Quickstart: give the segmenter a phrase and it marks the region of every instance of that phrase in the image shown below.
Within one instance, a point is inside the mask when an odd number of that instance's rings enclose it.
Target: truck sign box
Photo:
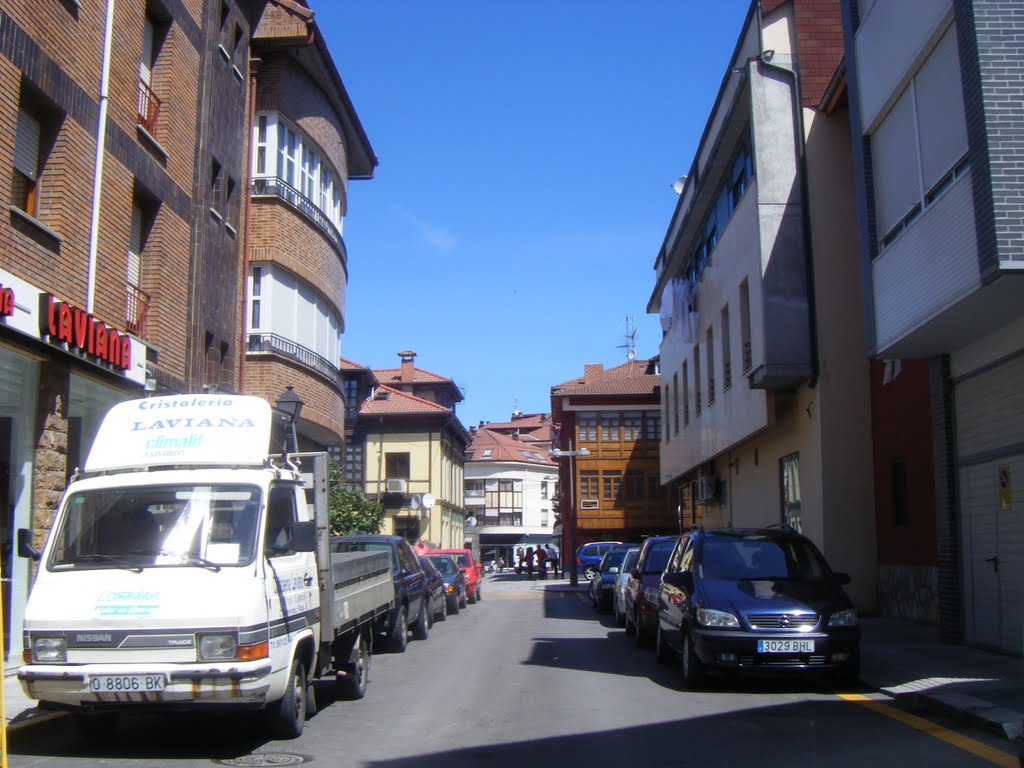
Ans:
[[[236,395],[210,396],[182,395],[147,398],[123,402],[114,406],[104,418],[84,467],[86,472],[94,472],[177,465],[208,466],[230,464],[240,466],[260,466],[266,463],[271,432],[272,412],[268,402],[259,397]]]

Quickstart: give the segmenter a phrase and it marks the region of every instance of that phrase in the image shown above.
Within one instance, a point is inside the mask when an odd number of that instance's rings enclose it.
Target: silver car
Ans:
[[[632,548],[628,550],[614,582],[612,608],[616,626],[625,626],[625,587],[631,571],[636,565],[639,554],[639,548]]]

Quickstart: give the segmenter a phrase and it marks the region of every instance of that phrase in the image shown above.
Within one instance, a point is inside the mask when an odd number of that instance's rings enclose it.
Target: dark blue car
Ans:
[[[579,547],[576,554],[576,561],[577,573],[589,581],[596,574],[602,558],[613,547],[621,545],[621,542],[613,541],[590,542]]]
[[[461,608],[465,608],[467,604],[467,590],[465,572],[459,566],[453,556],[445,554],[426,554],[426,558],[431,561],[440,573],[443,582],[445,597],[447,604],[447,613],[452,614],[457,614]]]
[[[621,569],[627,552],[633,547],[625,545],[618,545],[607,551],[600,561],[597,572],[590,582],[589,595],[598,613],[609,613],[612,608],[616,578]]]
[[[679,539],[662,574],[658,600],[657,657],[663,663],[680,656],[684,684],[691,688],[700,685],[708,671],[751,672],[827,672],[839,686],[856,684],[860,667],[860,633],[858,612],[842,587],[851,580],[847,574],[833,572],[811,540],[791,528],[783,526],[762,529],[705,529],[697,527]]]

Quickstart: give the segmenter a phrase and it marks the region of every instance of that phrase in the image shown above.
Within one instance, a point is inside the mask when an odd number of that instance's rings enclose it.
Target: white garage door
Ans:
[[[960,498],[962,521],[965,639],[970,644],[1021,654],[1024,641],[1024,357],[1020,357],[959,382],[956,389]]]

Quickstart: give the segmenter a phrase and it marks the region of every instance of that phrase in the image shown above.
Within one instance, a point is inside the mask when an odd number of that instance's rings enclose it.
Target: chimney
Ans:
[[[416,352],[409,350],[398,352],[401,362],[400,382],[405,383],[413,383],[414,379],[414,360],[416,356]]]
[[[598,374],[602,373],[604,369],[603,364],[585,364],[584,377],[584,382],[589,382],[595,379]]]

